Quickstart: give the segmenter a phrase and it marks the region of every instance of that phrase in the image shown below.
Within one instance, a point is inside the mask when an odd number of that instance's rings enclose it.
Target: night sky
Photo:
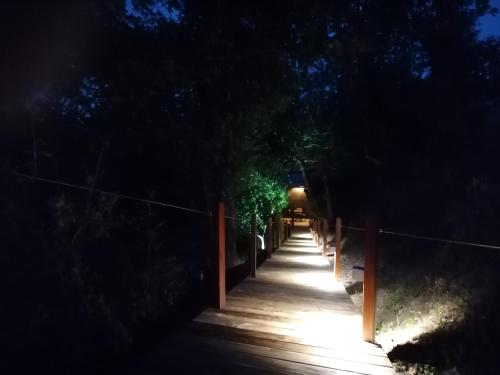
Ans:
[[[492,36],[500,36],[500,14],[495,15],[487,15],[482,17],[478,22],[478,26],[480,30],[480,34],[479,35],[481,39],[486,38]],[[495,8],[500,9],[500,0],[491,0],[490,2],[492,6],[497,7]]]

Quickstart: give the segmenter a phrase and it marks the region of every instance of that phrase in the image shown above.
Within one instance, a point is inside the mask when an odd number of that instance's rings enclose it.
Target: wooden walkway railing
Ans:
[[[362,314],[363,320],[362,324],[363,328],[363,339],[370,342],[375,342],[376,312],[376,301],[377,259],[376,236],[377,229],[373,220],[367,220],[365,231],[364,259],[363,272],[363,303]],[[323,255],[327,256],[328,250],[328,243],[329,223],[327,219],[321,218],[311,218],[311,227],[313,238],[317,246],[321,248]],[[335,243],[334,262],[335,266],[334,271],[336,280],[341,281],[342,245],[342,219],[337,217],[335,221],[334,236]]]
[[[318,249],[308,228],[296,223],[293,233],[256,271],[256,277],[249,277],[227,294],[223,308],[210,308],[204,311],[189,324],[170,337],[155,351],[128,373],[155,374],[173,373],[192,374],[344,374],[393,374],[394,370],[385,353],[377,346],[362,340],[362,319],[340,282],[335,281],[329,262]]]

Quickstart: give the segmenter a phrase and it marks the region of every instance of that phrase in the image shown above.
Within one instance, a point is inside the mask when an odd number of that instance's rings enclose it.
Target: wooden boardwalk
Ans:
[[[307,228],[298,228],[292,237],[258,269],[256,278],[247,278],[227,295],[227,306],[222,310],[210,308],[201,313],[195,320],[179,333],[172,336],[142,362],[139,371],[130,373],[153,374],[372,374],[393,374],[394,370],[385,353],[377,346],[361,341],[362,319],[341,283],[334,281],[331,266],[315,246]]]

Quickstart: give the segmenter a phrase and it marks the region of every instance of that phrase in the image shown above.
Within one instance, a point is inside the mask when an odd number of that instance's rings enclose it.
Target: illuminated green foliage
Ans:
[[[266,176],[258,172],[251,172],[248,177],[244,178],[246,187],[239,196],[236,203],[239,218],[241,219],[240,228],[247,231],[250,226],[252,215],[256,213],[257,231],[262,233],[265,229],[266,222],[265,221],[269,216],[276,213],[280,213],[282,209],[288,205],[288,197],[286,187],[282,185],[278,179]]]

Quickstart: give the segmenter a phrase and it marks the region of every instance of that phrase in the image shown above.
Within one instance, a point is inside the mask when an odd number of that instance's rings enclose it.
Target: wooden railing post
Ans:
[[[217,229],[217,263],[218,279],[217,306],[220,310],[225,307],[226,287],[226,271],[225,238],[225,206],[223,202],[219,202],[217,209],[216,225]]]
[[[314,218],[313,217],[313,221],[311,226],[313,238],[313,239],[316,244],[315,232],[316,226],[316,222]]]
[[[273,239],[272,226],[272,219],[270,216],[268,219],[268,239],[267,237],[268,257],[271,258],[272,256]]]
[[[273,218],[275,219],[273,225],[273,227],[276,227],[276,229],[277,230],[273,231],[273,249],[274,247],[274,240],[276,240],[276,249],[279,249],[280,247],[280,228],[281,228],[280,224],[280,220],[278,216],[277,215]]]
[[[316,243],[315,232],[316,226],[316,222],[314,217],[313,219],[312,226],[311,226],[313,237],[314,242]]]
[[[286,233],[287,222],[286,222],[283,217],[281,220],[282,220],[282,227],[281,227],[283,243],[287,240]]]
[[[316,231],[315,229],[316,237],[316,245],[319,246],[320,242],[320,221],[317,217],[316,222]]]
[[[282,227],[281,220],[277,215],[276,220],[276,235],[277,243],[278,249],[281,243],[282,237]]]
[[[323,219],[323,229],[322,233],[323,241],[323,254],[326,258],[327,255],[328,247],[328,221],[327,219]]]
[[[316,222],[316,244],[319,248],[320,242],[320,233],[321,223],[319,219],[317,217]]]
[[[374,342],[375,338],[376,312],[376,280],[377,260],[376,237],[376,233],[377,229],[374,220],[368,220],[367,223],[365,244],[364,267],[363,301],[363,338],[365,341]]]
[[[337,281],[340,281],[341,277],[341,259],[342,247],[341,249],[342,243],[342,221],[340,217],[336,217],[335,234],[335,276]]]
[[[249,258],[250,276],[252,277],[256,277],[256,266],[257,260],[256,262],[257,252],[257,242],[256,221],[256,217],[255,213],[252,217],[251,222],[251,241],[249,251]]]

